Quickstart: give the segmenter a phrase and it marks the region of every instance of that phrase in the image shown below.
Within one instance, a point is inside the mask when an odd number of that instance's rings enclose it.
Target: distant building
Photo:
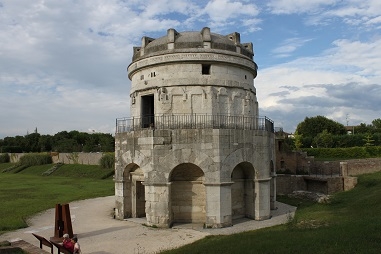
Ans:
[[[356,127],[359,127],[357,126],[344,126],[347,132],[347,134],[354,134],[354,131]]]
[[[135,47],[132,62],[128,67],[128,76],[132,82],[130,94],[131,106],[131,117],[117,119],[115,142],[116,142],[115,187],[116,206],[115,215],[117,219],[132,217],[146,217],[147,224],[162,227],[169,227],[176,223],[202,223],[207,227],[224,227],[234,225],[234,219],[246,217],[258,220],[268,219],[275,202],[275,139],[273,122],[267,118],[258,116],[258,104],[253,80],[257,75],[257,66],[253,59],[253,43],[241,43],[240,34],[236,32],[226,35],[211,33],[209,28],[205,27],[201,31],[189,32],[179,32],[174,29],[168,29],[167,35],[156,39],[143,36],[141,47]]]

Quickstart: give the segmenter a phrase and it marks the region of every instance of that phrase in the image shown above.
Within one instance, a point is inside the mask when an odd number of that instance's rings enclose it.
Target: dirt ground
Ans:
[[[73,202],[69,204],[72,222],[73,233],[78,235],[78,241],[84,254],[102,254],[157,253],[163,250],[175,248],[194,242],[208,235],[230,234],[262,228],[284,223],[286,223],[290,216],[293,216],[296,208],[277,202],[278,209],[272,211],[272,219],[261,221],[257,221],[245,219],[234,222],[232,227],[217,229],[203,229],[202,225],[194,224],[186,224],[176,225],[169,229],[159,229],[144,226],[145,218],[131,219],[122,221],[113,219],[114,196],[104,197]],[[39,247],[39,242],[31,233],[39,234],[49,240],[54,234],[54,228],[55,212],[53,208],[33,217],[28,221],[29,227],[15,231],[0,235],[0,242],[5,240],[10,241],[21,239]],[[45,245],[43,250],[49,250]]]

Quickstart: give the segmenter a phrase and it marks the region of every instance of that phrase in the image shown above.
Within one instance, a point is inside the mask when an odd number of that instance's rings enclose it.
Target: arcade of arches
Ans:
[[[169,196],[168,208],[170,216],[170,225],[177,223],[200,223],[204,224],[206,220],[207,198],[205,183],[205,175],[202,169],[194,164],[190,163],[182,163],[173,168],[169,176],[167,185]],[[231,203],[231,216],[232,220],[243,218],[255,219],[255,193],[254,168],[252,164],[248,162],[241,162],[232,170],[231,177],[231,181],[228,186],[230,187],[230,196],[222,197],[226,201]],[[127,166],[123,175],[125,187],[124,198],[125,217],[146,217],[145,208],[145,197],[144,174],[142,169],[137,165],[132,163]]]

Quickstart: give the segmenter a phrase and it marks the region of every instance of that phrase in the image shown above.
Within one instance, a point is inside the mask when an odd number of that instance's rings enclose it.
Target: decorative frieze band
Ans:
[[[256,65],[254,62],[244,58],[236,56],[224,54],[216,52],[211,53],[179,53],[169,54],[154,56],[140,60],[131,64],[128,68],[128,71],[130,76],[138,69],[158,64],[165,63],[169,63],[174,62],[183,61],[187,63],[194,61],[206,61],[221,62],[241,65],[252,70],[256,70]]]

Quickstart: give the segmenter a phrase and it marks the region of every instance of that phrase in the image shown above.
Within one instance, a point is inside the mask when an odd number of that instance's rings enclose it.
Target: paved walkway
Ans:
[[[203,238],[208,235],[222,235],[238,233],[276,225],[286,223],[290,216],[293,216],[296,208],[277,202],[278,209],[272,211],[272,219],[261,221],[257,221],[245,219],[239,221],[235,221],[235,225],[231,227],[219,229],[203,229],[202,225],[192,224],[175,225],[172,229],[160,229],[143,226],[145,220],[141,218],[122,221],[116,220],[112,218],[114,203],[114,196],[104,197],[74,202],[70,203],[70,210],[72,221],[73,232],[78,235],[82,250],[84,254],[105,254],[156,253],[162,250],[176,248],[193,242]],[[50,209],[32,218],[28,221],[29,227],[8,233],[0,236],[0,242],[5,240],[13,242],[17,241],[21,239],[34,245],[39,247],[39,242],[31,233],[35,233],[49,239],[54,235],[54,225],[55,213],[54,209]],[[43,246],[43,250],[50,251],[46,246]],[[57,250],[55,247],[55,254]]]

